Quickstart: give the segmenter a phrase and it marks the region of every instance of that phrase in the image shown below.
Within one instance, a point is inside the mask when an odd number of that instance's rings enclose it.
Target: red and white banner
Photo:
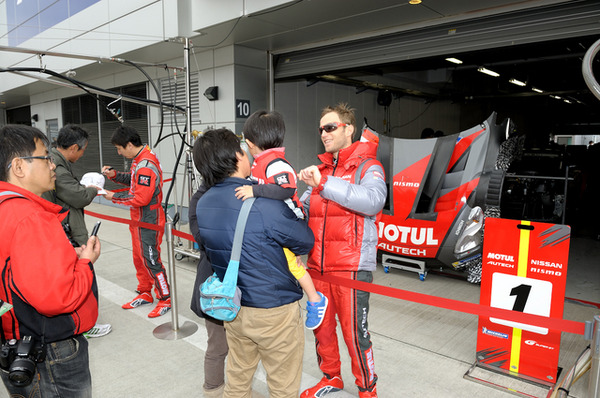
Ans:
[[[570,234],[570,227],[563,225],[494,218],[488,218],[485,223],[480,304],[530,314],[561,319],[563,314]],[[546,384],[555,384],[557,376],[561,331],[493,317],[480,316],[477,343],[477,363],[484,366],[535,379]]]

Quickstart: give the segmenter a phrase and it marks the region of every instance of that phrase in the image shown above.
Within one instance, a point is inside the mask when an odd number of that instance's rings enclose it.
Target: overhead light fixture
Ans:
[[[540,89],[533,87],[532,86],[532,91],[540,93],[543,93],[544,91]]]
[[[570,100],[566,99],[564,99],[564,102],[569,104],[573,104],[572,103]]]
[[[456,58],[450,57],[451,58],[446,58],[445,60],[452,63],[457,64],[461,64],[464,62]]]
[[[494,71],[488,69],[484,67],[479,67],[478,70],[479,72],[495,77],[499,77],[500,75],[500,74]]]
[[[559,96],[553,95],[550,95],[551,98],[558,99],[558,100],[563,99]]]
[[[413,5],[417,5],[421,3],[423,1],[421,0],[409,0],[409,4]]]
[[[526,83],[516,79],[513,78],[509,80],[510,83],[520,86],[526,86]]]

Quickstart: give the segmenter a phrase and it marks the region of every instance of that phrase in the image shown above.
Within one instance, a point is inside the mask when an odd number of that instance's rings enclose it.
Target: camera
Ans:
[[[13,385],[20,387],[28,386],[32,381],[33,377],[36,372],[36,363],[45,361],[45,348],[42,344],[35,342],[31,336],[25,336],[20,340],[12,339],[4,343],[0,349],[0,366],[3,370],[8,371],[8,378]]]

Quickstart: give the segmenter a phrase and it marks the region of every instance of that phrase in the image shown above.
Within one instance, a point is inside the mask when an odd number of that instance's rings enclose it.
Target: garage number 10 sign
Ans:
[[[236,118],[248,118],[250,115],[250,102],[251,101],[247,100],[236,99],[235,106],[236,114]]]
[[[570,234],[570,227],[563,225],[495,218],[487,218],[485,225],[480,303],[492,307],[555,318],[562,319],[563,313]],[[550,385],[556,384],[561,332],[534,325],[490,317],[480,316],[479,320],[477,344],[477,364]]]

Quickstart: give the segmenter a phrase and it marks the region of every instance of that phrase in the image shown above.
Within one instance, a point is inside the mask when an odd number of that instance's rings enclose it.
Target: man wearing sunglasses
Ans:
[[[376,266],[377,236],[376,217],[384,207],[387,191],[382,164],[375,159],[377,146],[369,142],[352,142],[355,129],[355,112],[346,104],[339,104],[334,107],[326,107],[321,114],[319,133],[326,152],[318,156],[322,164],[305,168],[298,175],[309,187],[301,199],[307,211],[309,224],[315,236],[315,244],[308,258],[308,267],[321,273],[369,283],[373,280],[372,273]],[[361,398],[377,397],[372,344],[368,330],[369,293],[314,279],[314,283],[317,290],[329,297],[331,305],[320,327],[314,330],[319,367],[325,375],[318,384],[302,392],[301,397],[319,397],[343,389],[340,358],[336,328],[336,313],[351,358],[353,375]]]
[[[55,166],[48,152],[46,136],[36,128],[22,125],[6,125],[0,129],[0,240],[0,301],[11,304],[13,308],[0,317],[3,354],[20,352],[19,362],[13,362],[14,356],[2,356],[0,375],[10,396],[49,396],[92,397],[92,390],[87,341],[82,334],[94,326],[98,315],[97,286],[93,266],[100,254],[100,241],[91,236],[81,248],[74,248],[64,234],[61,222],[67,214],[62,207],[40,197],[43,193],[55,187]],[[30,377],[23,377],[28,372],[13,372],[19,368],[31,370]]]

